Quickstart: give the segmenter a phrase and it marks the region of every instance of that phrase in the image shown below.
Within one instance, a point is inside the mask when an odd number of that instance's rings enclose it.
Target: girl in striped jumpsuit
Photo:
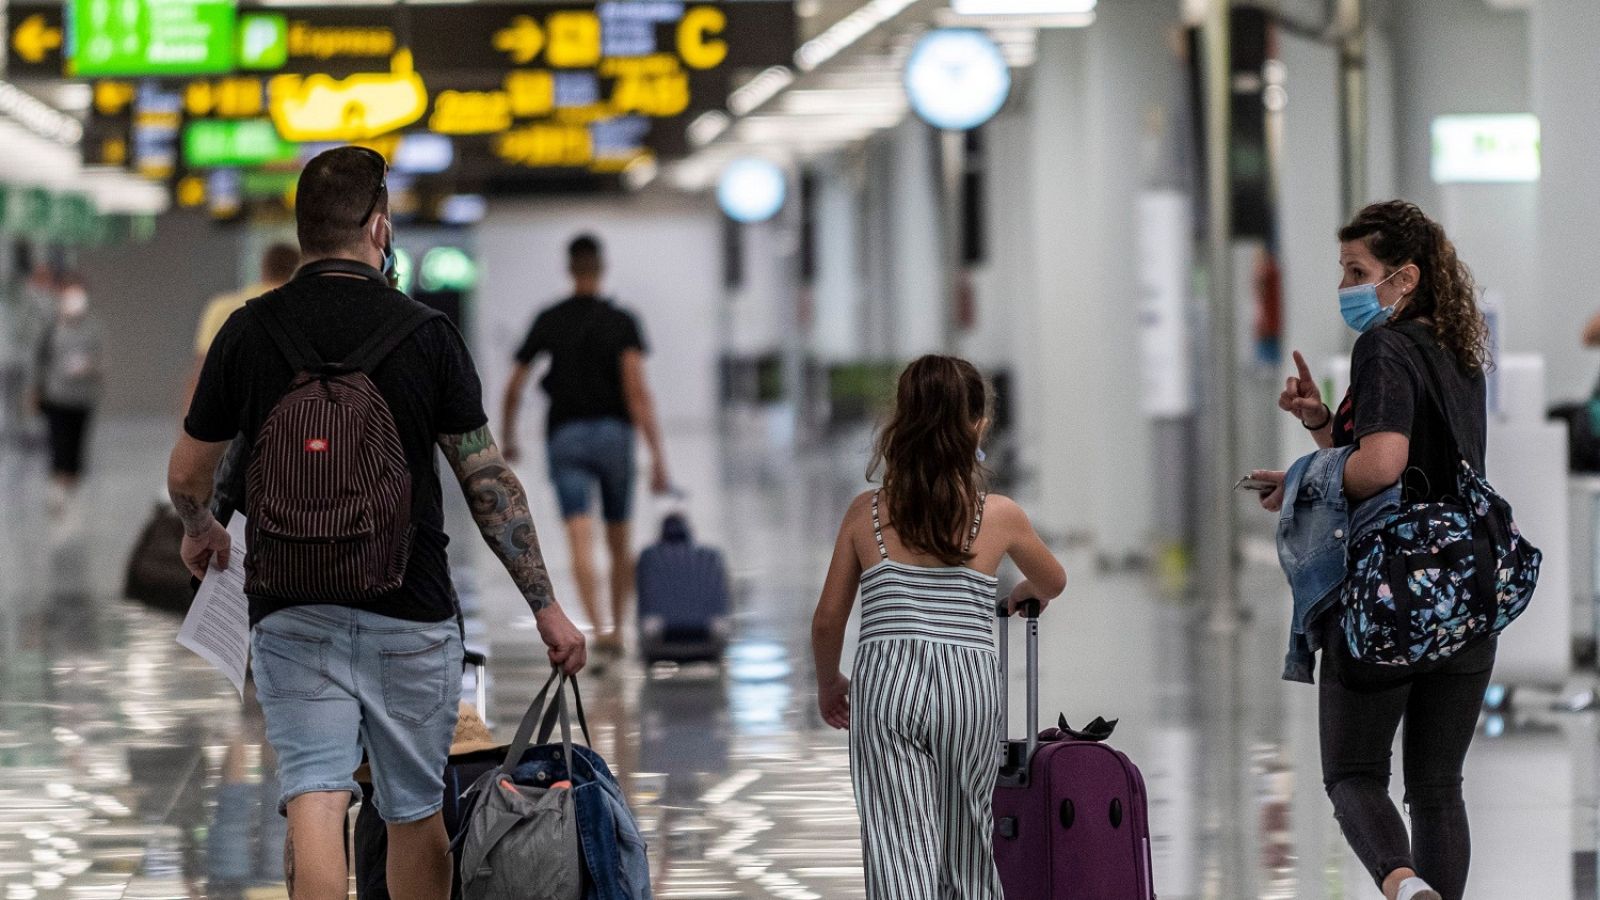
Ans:
[[[894,415],[879,437],[871,474],[882,473],[882,488],[859,496],[845,516],[812,628],[821,715],[831,726],[850,729],[850,760],[861,823],[867,894],[878,900],[1003,900],[992,852],[992,797],[998,762],[1000,687],[994,629],[999,565],[1009,555],[1025,577],[1007,601],[1012,608],[1029,598],[1045,604],[1064,590],[1065,574],[1015,502],[983,492],[980,444],[989,423],[989,390],[979,372],[966,360],[930,355],[911,364],[900,376]],[[853,685],[839,670],[845,627],[859,589],[863,606]]]

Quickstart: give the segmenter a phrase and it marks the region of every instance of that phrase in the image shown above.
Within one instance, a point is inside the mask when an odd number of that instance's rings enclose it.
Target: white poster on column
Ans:
[[[1179,190],[1152,190],[1140,195],[1138,211],[1138,269],[1140,341],[1141,407],[1146,416],[1156,419],[1183,417],[1193,411],[1193,388],[1191,376],[1191,353],[1187,313],[1192,267],[1191,213],[1189,197]]]

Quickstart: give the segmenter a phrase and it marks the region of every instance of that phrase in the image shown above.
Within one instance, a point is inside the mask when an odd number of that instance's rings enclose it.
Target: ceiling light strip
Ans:
[[[14,120],[34,134],[67,146],[75,145],[82,139],[83,127],[80,122],[20,89],[8,82],[0,81],[0,113]]]
[[[876,28],[892,19],[914,4],[917,0],[871,0],[800,47],[795,54],[796,66],[803,72],[810,72],[833,58]]]

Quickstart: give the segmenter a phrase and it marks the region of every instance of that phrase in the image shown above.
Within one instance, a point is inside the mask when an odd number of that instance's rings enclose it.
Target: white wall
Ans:
[[[1537,341],[1521,349],[1537,349],[1546,354],[1549,392],[1553,398],[1576,398],[1586,395],[1596,379],[1596,355],[1579,347],[1578,333],[1586,319],[1600,311],[1600,297],[1594,265],[1596,235],[1600,235],[1600,168],[1594,164],[1594,149],[1600,146],[1600,70],[1595,53],[1600,44],[1600,4],[1590,0],[1536,0],[1530,19],[1531,106],[1542,122],[1544,172],[1538,191],[1536,270],[1528,290],[1538,307],[1528,318]]]
[[[109,416],[153,416],[176,419],[182,400],[181,393],[194,359],[193,343],[200,312],[211,297],[240,287],[255,277],[254,263],[243,253],[245,230],[221,226],[191,212],[173,212],[160,217],[154,239],[148,243],[83,250],[79,263],[87,283],[92,307],[105,332],[107,380],[102,413]]]
[[[1536,295],[1539,185],[1533,184],[1491,185],[1435,185],[1431,178],[1431,124],[1439,115],[1532,112],[1528,14],[1493,10],[1481,0],[1412,0],[1395,6],[1389,35],[1394,47],[1399,191],[1441,222],[1482,287],[1505,298],[1503,348],[1509,350],[1541,350],[1538,329],[1543,298]]]
[[[628,197],[614,195],[572,200],[496,200],[475,236],[482,264],[482,279],[475,298],[473,349],[484,382],[486,403],[497,426],[499,404],[512,357],[537,312],[570,292],[564,252],[569,239],[584,231],[595,233],[605,245],[608,265],[607,292],[640,318],[650,347],[649,374],[661,417],[670,424],[710,423],[715,414],[719,303],[723,293],[719,215],[707,199],[696,197]],[[543,434],[543,395],[534,389],[521,419],[524,446],[536,446]]]

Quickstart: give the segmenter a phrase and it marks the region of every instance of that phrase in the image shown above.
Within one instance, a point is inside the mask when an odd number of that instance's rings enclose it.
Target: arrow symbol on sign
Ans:
[[[514,63],[525,64],[529,62],[542,50],[544,43],[544,34],[541,28],[530,16],[518,15],[512,19],[509,26],[496,32],[493,37],[493,45],[496,50],[509,54]]]
[[[62,41],[62,29],[48,26],[42,14],[34,14],[23,21],[18,27],[13,37],[13,46],[19,56],[27,63],[39,63],[43,61],[47,53],[60,48]]]

